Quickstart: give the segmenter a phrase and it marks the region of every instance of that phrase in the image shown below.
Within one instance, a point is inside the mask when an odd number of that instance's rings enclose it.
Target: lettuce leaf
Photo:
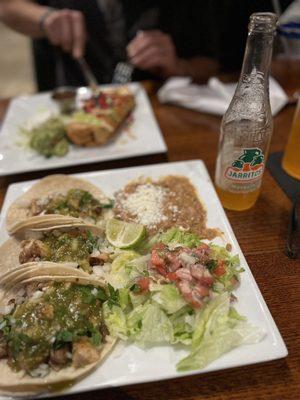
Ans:
[[[181,343],[187,345],[191,345],[192,339],[195,323],[195,313],[193,309],[189,306],[185,306],[185,307],[181,309],[170,317],[170,321],[172,322],[173,328],[174,336],[172,344]]]
[[[102,126],[101,120],[100,120],[95,116],[89,113],[86,113],[82,111],[78,111],[72,114],[72,118],[74,121],[87,123],[98,126]]]
[[[127,334],[126,316],[125,315],[121,308],[121,307],[113,305],[114,306],[110,307],[106,301],[103,305],[103,312],[104,320],[110,334],[114,337],[118,337],[124,340],[126,340],[128,335]]]
[[[122,288],[120,289],[119,290],[119,301],[121,309],[124,310],[129,306],[130,302],[129,289],[127,288]]]
[[[211,243],[209,246],[211,250],[211,258],[217,260],[226,260],[230,259],[230,254],[226,249],[225,247],[214,244]]]
[[[239,274],[245,270],[240,267],[240,262],[238,254],[232,256],[226,249],[225,247],[219,246],[214,244],[210,244],[211,254],[211,258],[217,260],[224,260],[226,264],[227,268],[226,267],[227,273],[217,278],[219,280],[214,283],[214,291],[221,293],[225,291],[232,291],[235,287],[232,281],[232,277],[239,281]]]
[[[227,292],[218,296],[209,303],[204,310],[198,313],[196,317],[195,328],[192,341],[192,352],[177,364],[177,371],[186,371],[196,369],[201,369],[211,362],[232,349],[243,344],[257,343],[262,339],[265,334],[261,329],[252,326],[243,320],[236,318],[237,314],[232,315],[230,304],[230,296]]]
[[[137,253],[132,251],[125,251],[118,255],[114,260],[112,264],[111,270],[107,277],[108,282],[115,288],[122,288],[129,287],[135,282],[136,278],[144,276],[147,271],[147,262],[150,256],[141,256]]]
[[[243,344],[258,343],[265,334],[263,330],[252,326],[230,304],[230,294],[226,292],[213,298],[201,311],[194,310],[187,304],[180,304],[180,295],[173,290],[171,284],[165,285],[155,285],[147,296],[142,295],[144,303],[136,305],[130,304],[124,309],[117,305],[109,306],[107,302],[103,304],[103,313],[105,322],[111,335],[126,340],[131,340],[141,347],[153,346],[164,343],[174,344],[179,343],[186,345],[191,352],[177,364],[177,371],[185,371],[204,368],[208,364],[232,349]],[[171,307],[166,299],[171,296]],[[129,299],[134,295],[129,293]]]
[[[177,364],[177,371],[185,371],[204,368],[208,364],[232,349],[243,344],[257,343],[265,336],[263,331],[250,325],[245,318],[238,313],[230,304],[230,293],[234,286],[232,282],[233,277],[237,279],[241,270],[238,255],[233,256],[223,247],[211,244],[211,260],[225,260],[227,273],[219,277],[214,286],[214,290],[217,288],[221,294],[217,294],[200,310],[194,310],[182,297],[175,284],[171,283],[158,284],[151,282],[150,291],[142,294],[134,292],[132,285],[136,283],[139,278],[149,275],[147,266],[150,258],[150,254],[142,256],[134,251],[123,251],[117,255],[112,264],[111,272],[108,276],[108,281],[114,288],[118,288],[118,303],[110,304],[104,302],[103,309],[104,319],[110,333],[114,336],[125,340],[129,340],[142,347],[153,346],[164,343],[185,345],[190,353]],[[199,246],[200,240],[197,236],[173,227],[165,233],[156,235],[155,240],[162,241],[171,248],[178,245],[192,247]]]
[[[173,247],[182,246],[192,248],[197,247],[201,243],[201,239],[196,235],[192,233],[183,230],[177,227],[169,228],[165,233],[159,233],[149,238],[144,239],[139,245],[136,249],[139,252],[143,254],[150,251],[151,249],[156,243],[161,242],[169,246],[169,247]]]
[[[150,295],[149,293],[140,294],[136,294],[131,291],[130,290],[129,295],[133,308],[135,308],[140,305],[143,304],[149,299]]]
[[[195,234],[184,231],[178,228],[174,227],[175,228],[171,228],[161,235],[160,241],[167,245],[177,246],[178,245],[191,248],[197,247],[201,242],[200,238],[196,235]]]
[[[157,234],[151,237],[147,237],[142,240],[135,249],[141,254],[144,254],[149,253],[151,249],[154,245],[160,241],[161,234],[157,233]]]
[[[173,327],[171,322],[163,310],[156,304],[149,301],[148,302],[135,308],[127,317],[127,324],[130,335],[130,337],[142,347],[168,342],[169,343],[173,341]]]
[[[152,293],[152,299],[158,303],[164,311],[165,311],[169,314],[174,314],[182,308],[187,304],[174,284],[151,284],[150,289]]]

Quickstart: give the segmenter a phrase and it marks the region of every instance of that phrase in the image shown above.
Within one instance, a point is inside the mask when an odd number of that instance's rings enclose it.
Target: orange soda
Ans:
[[[283,168],[288,174],[297,179],[300,179],[300,94],[299,92],[298,102],[293,122],[289,138],[286,146],[282,163]]]
[[[255,203],[259,195],[273,128],[273,122],[270,105],[269,94],[269,75],[273,41],[276,30],[277,16],[271,13],[255,13],[250,16],[249,30],[244,59],[240,78],[235,93],[227,110],[222,119],[216,168],[215,181],[216,189],[223,206],[228,209],[241,211],[251,208]]]

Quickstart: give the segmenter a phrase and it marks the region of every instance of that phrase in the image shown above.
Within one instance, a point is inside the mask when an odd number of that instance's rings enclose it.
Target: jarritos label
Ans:
[[[264,171],[264,156],[260,148],[245,148],[240,156],[232,162],[231,166],[228,167],[225,172],[225,177],[233,181],[240,182],[246,182],[253,181],[259,179],[262,175]]]

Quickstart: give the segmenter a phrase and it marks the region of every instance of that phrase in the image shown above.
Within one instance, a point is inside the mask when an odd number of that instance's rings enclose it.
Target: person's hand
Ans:
[[[183,66],[182,59],[178,58],[174,44],[171,36],[158,30],[154,30],[150,31],[140,31],[136,36],[127,46],[127,52],[130,62],[135,66],[143,70],[148,70],[152,72],[157,73],[163,76],[182,75],[183,74]]]
[[[80,58],[84,53],[87,34],[86,33],[85,20],[83,14],[79,11],[67,9],[55,10],[47,15],[43,22],[43,30],[45,35],[54,46],[59,46],[65,51],[71,53],[76,58]]]

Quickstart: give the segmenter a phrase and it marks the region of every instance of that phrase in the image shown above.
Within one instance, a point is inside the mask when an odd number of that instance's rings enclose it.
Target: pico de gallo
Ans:
[[[211,296],[214,284],[218,281],[220,277],[224,277],[228,271],[228,266],[224,260],[220,259],[218,260],[213,258],[213,252],[206,243],[202,243],[195,248],[180,247],[170,250],[166,244],[160,242],[155,245],[151,252],[151,259],[148,265],[149,271],[153,270],[170,282],[174,282],[184,299],[195,308],[201,308],[205,300]],[[232,290],[238,284],[238,280],[237,276],[231,276],[231,282]]]
[[[83,108],[86,113],[92,113],[92,112],[95,108],[106,109],[111,108],[113,105],[113,99],[109,94],[102,92],[100,92],[100,93],[96,95],[85,101]]]

